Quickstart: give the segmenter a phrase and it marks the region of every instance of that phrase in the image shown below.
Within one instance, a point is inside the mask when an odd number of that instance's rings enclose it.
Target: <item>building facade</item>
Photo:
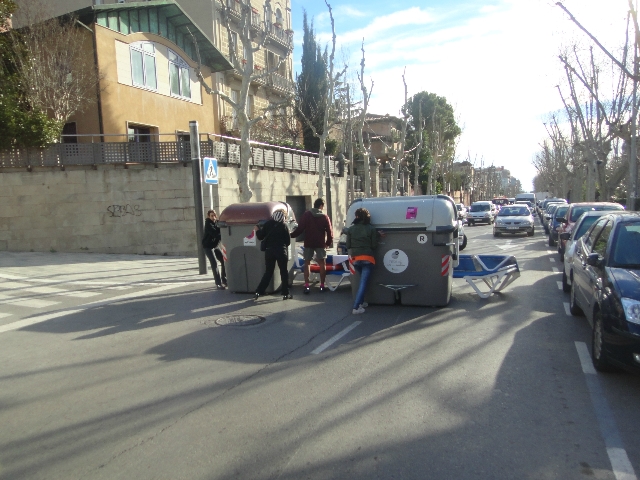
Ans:
[[[238,97],[243,74],[230,64],[231,41],[235,43],[237,56],[244,63],[249,52],[241,46],[241,29],[244,12],[250,12],[250,35],[258,39],[263,32],[266,38],[263,48],[253,54],[254,74],[266,74],[252,82],[249,92],[247,111],[250,118],[261,113],[268,105],[282,103],[293,94],[293,62],[291,53],[293,45],[290,0],[276,0],[268,3],[270,8],[266,9],[264,0],[184,0],[150,0],[146,2],[127,0],[59,0],[46,3],[47,12],[51,17],[74,13],[87,21],[91,15],[100,16],[99,27],[119,34],[113,39],[123,43],[147,42],[158,44],[153,53],[158,56],[158,65],[176,63],[179,68],[189,69],[192,98],[184,98],[181,75],[177,83],[172,83],[168,76],[158,77],[155,92],[161,95],[174,91],[182,101],[210,102],[202,92],[195,92],[195,74],[196,58],[189,32],[194,33],[206,68],[205,79],[212,89],[221,91],[235,101]],[[211,118],[201,124],[201,132],[237,134],[233,110],[229,104],[214,97],[211,110]],[[288,126],[294,131],[291,107],[282,107],[275,112],[286,130]],[[118,67],[126,67],[125,48],[109,47]],[[142,80],[138,77],[131,78],[133,86],[152,91],[143,70]],[[187,107],[166,110],[166,118],[180,120]],[[159,104],[159,98],[143,96],[145,105]],[[118,82],[127,80],[126,68],[118,69]],[[145,124],[140,131],[144,134],[159,127]],[[223,13],[225,6],[230,13],[229,32]],[[206,61],[205,54],[216,50],[215,60]],[[115,102],[131,106],[125,94]],[[148,58],[143,43],[138,43],[144,61]],[[108,110],[115,107],[103,97],[102,104]],[[15,14],[20,25],[20,5],[23,0],[17,0],[18,10]],[[180,11],[180,13],[161,16],[163,11]],[[172,133],[177,128],[169,127],[163,133]],[[158,28],[166,21],[166,33]],[[273,133],[274,122],[266,130]],[[96,134],[97,124],[91,126]],[[173,53],[167,53],[173,44]],[[134,121],[133,133],[138,126]],[[103,51],[105,45],[98,45]],[[142,12],[138,18],[136,11]]]

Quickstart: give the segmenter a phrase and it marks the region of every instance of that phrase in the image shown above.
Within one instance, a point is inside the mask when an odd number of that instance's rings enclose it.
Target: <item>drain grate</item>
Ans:
[[[254,315],[231,315],[229,316],[221,317],[215,320],[215,323],[220,326],[247,326],[256,325],[262,323],[266,320],[265,317]]]

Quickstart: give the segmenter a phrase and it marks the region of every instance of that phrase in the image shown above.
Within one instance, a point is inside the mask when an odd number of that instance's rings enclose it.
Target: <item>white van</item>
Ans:
[[[478,223],[486,223],[491,226],[497,213],[497,207],[490,201],[477,201],[470,206],[467,215],[467,221],[470,226]]]
[[[515,195],[515,202],[520,201],[518,200],[525,201],[530,201],[532,205],[536,206],[536,198],[535,193],[520,193]]]

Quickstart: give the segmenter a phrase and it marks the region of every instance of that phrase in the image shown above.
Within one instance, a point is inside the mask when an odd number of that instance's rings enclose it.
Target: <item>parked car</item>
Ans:
[[[480,201],[472,203],[469,209],[467,217],[467,221],[469,225],[474,225],[478,223],[486,223],[489,225],[493,223],[497,211],[495,205],[490,201]]]
[[[468,240],[466,235],[464,233],[464,223],[462,220],[458,220],[458,228],[459,246],[459,250],[461,251],[465,249],[467,245]]]
[[[560,234],[560,240],[565,242],[565,250],[563,256],[564,265],[562,283],[563,291],[568,293],[572,282],[573,270],[573,256],[576,243],[598,219],[607,213],[606,211],[589,211],[582,214],[575,223],[572,232],[564,232]]]
[[[519,233],[525,233],[529,236],[533,236],[535,231],[534,219],[527,205],[515,204],[513,205],[503,206],[495,219],[493,230],[493,236],[497,237],[504,233],[514,234]]]
[[[544,211],[542,221],[543,227],[545,234],[549,234],[549,226],[552,216],[556,209],[562,203],[549,203]]]
[[[640,212],[617,212],[604,215],[577,241],[573,258],[573,278],[570,291],[570,310],[573,315],[585,314],[592,325],[592,361],[595,368],[600,371],[607,371],[619,366],[640,373]]]
[[[552,247],[555,246],[558,241],[558,228],[562,225],[559,220],[564,218],[564,215],[569,208],[569,204],[558,204],[558,206],[555,210],[549,222],[549,233],[548,246]]]
[[[553,197],[549,198],[546,198],[542,201],[539,213],[540,218],[541,222],[544,222],[544,213],[550,203],[566,203],[568,202],[564,199]]]
[[[458,212],[458,220],[462,220],[466,219],[468,213],[467,208],[464,204],[460,203],[456,203],[456,208]]]
[[[569,204],[570,206],[564,217],[560,218],[561,224],[560,228],[558,231],[559,234],[567,232],[571,232],[577,219],[585,212],[590,211],[609,211],[624,210],[624,207],[620,203],[606,202],[581,202]],[[558,244],[558,250],[562,259],[565,249],[565,242],[561,240]]]

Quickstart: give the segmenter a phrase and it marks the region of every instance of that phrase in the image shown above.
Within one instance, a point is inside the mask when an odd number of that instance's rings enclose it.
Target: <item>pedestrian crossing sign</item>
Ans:
[[[218,185],[218,166],[217,159],[208,157],[204,157],[203,161],[204,165],[204,179],[206,184]]]

